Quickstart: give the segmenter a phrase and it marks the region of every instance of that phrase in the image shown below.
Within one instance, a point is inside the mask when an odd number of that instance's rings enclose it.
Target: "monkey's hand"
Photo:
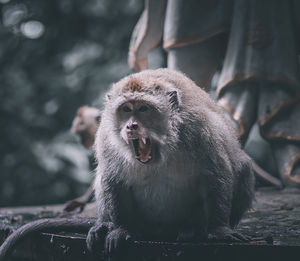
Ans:
[[[132,240],[132,238],[128,231],[124,229],[119,227],[119,228],[114,229],[108,233],[105,242],[105,252],[110,255],[114,255],[118,254],[123,253],[126,249],[128,245]]]
[[[218,242],[246,242],[250,241],[250,238],[229,228],[230,227],[222,226],[221,226],[214,229],[209,233],[208,238],[209,241]]]
[[[73,213],[81,213],[86,205],[86,203],[78,200],[72,200],[74,201],[67,202],[63,210],[64,212]]]
[[[104,249],[106,236],[108,235],[108,233],[114,229],[114,226],[112,222],[104,222],[100,223],[96,223],[89,231],[86,242],[87,243],[87,247],[90,252],[95,253],[100,252]]]

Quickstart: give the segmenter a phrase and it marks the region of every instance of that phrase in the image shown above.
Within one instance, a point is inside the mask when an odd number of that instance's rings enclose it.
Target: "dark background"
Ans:
[[[0,0],[0,135],[1,139],[0,154],[0,206],[29,205],[60,203],[79,195],[85,191],[93,176],[89,169],[88,152],[79,143],[75,136],[70,133],[70,127],[77,108],[82,105],[95,105],[101,107],[101,97],[110,84],[131,72],[127,64],[128,47],[131,33],[143,7],[143,0],[29,0],[25,1],[7,0]]]

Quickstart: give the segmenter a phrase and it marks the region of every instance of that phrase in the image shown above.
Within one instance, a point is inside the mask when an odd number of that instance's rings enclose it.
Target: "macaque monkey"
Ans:
[[[67,219],[53,220],[39,220],[25,225],[13,233],[0,248],[0,257],[1,261],[9,254],[17,241],[32,232],[44,231],[48,229],[87,229],[92,226],[87,236],[87,248],[93,252],[104,248],[109,255],[119,254],[125,245],[132,240],[146,240],[194,242],[210,239],[214,240],[239,241],[248,239],[233,230],[239,222],[246,210],[250,208],[254,192],[254,180],[251,161],[241,148],[234,129],[224,115],[222,110],[210,99],[208,95],[191,80],[181,73],[167,69],[157,70],[147,70],[125,77],[113,86],[107,95],[107,100],[101,116],[101,122],[96,135],[95,146],[98,165],[94,185],[98,211],[97,221],[76,220],[72,222]]]
[[[58,231],[87,232],[94,222],[94,219],[84,219],[56,218],[54,219],[42,219],[31,222],[19,228],[10,235],[0,248],[0,260],[6,260],[6,258],[17,243],[30,234],[45,231],[51,231],[52,233]],[[72,132],[79,135],[82,144],[86,149],[91,149],[94,143],[95,135],[101,120],[101,112],[96,108],[86,106],[82,106],[77,111],[76,117],[74,119],[72,125]],[[85,206],[93,197],[94,191],[92,185],[86,192],[85,194],[67,203],[64,208],[64,212],[81,212]]]
[[[76,116],[73,121],[71,131],[79,136],[82,144],[86,149],[92,149],[95,139],[96,132],[99,126],[101,119],[101,112],[97,108],[86,106],[81,106],[77,111]],[[91,201],[93,197],[94,191],[91,185],[86,192],[86,193],[81,196],[66,203],[64,210],[66,212],[72,212],[76,211],[81,212],[84,208],[87,203]]]
[[[254,180],[251,161],[241,148],[233,128],[219,107],[210,99],[208,95],[191,80],[181,73],[167,69],[147,70],[125,77],[113,86],[108,94],[100,125],[96,135],[95,147],[98,164],[94,187],[99,212],[97,221],[88,233],[87,246],[91,251],[103,247],[110,255],[131,239],[156,240],[198,241],[209,238],[219,240],[245,240],[244,236],[232,230],[239,222],[246,210],[250,208],[254,192]]]

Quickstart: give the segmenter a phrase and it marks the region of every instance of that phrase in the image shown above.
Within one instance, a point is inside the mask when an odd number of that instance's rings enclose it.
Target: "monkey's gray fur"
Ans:
[[[102,121],[97,133],[95,146],[98,165],[94,187],[99,209],[99,216],[95,226],[90,230],[87,241],[89,249],[101,248],[103,243],[107,252],[112,252],[129,238],[160,240],[179,240],[183,241],[196,240],[210,236],[218,238],[240,239],[244,237],[231,230],[237,225],[245,211],[250,208],[253,196],[254,178],[250,159],[240,147],[235,131],[220,109],[201,88],[181,73],[167,69],[145,71],[125,77],[113,86],[107,95],[107,99],[102,116]],[[132,144],[136,138],[136,151]],[[146,146],[146,139],[152,143]],[[142,105],[149,107],[141,109]]]

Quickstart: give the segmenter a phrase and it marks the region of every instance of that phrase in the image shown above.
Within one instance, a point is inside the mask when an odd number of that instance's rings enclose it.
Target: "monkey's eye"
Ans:
[[[139,108],[139,112],[146,112],[148,109],[149,108],[145,105],[143,105]]]
[[[130,107],[126,106],[125,106],[122,108],[124,112],[131,112],[132,111]]]
[[[96,117],[96,122],[100,122],[101,120],[101,116],[99,115],[97,116]]]

